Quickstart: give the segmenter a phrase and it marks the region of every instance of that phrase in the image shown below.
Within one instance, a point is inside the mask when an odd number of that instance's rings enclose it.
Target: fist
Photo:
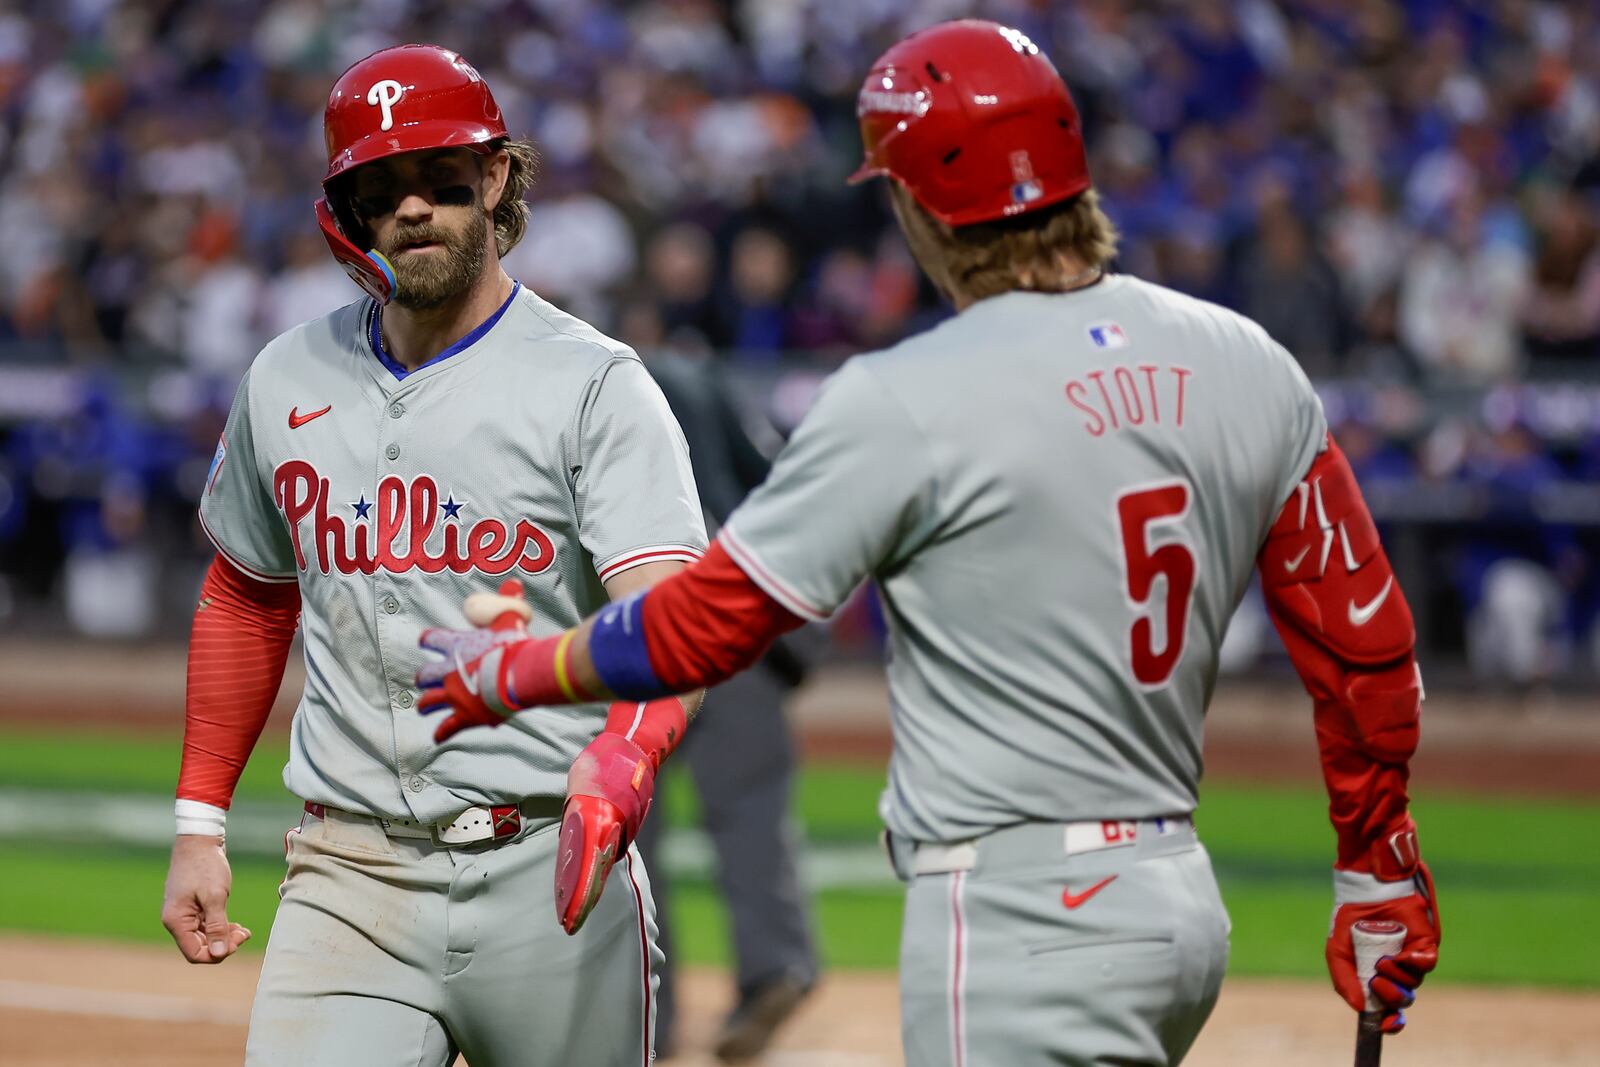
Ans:
[[[1441,933],[1431,873],[1419,859],[1406,878],[1413,892],[1382,901],[1343,901],[1336,904],[1325,956],[1336,991],[1358,1012],[1368,1011],[1368,991],[1382,1012],[1381,1029],[1386,1033],[1398,1033],[1406,1024],[1404,1009],[1416,1001],[1416,989],[1437,964]],[[1406,929],[1405,939],[1398,952],[1379,958],[1374,976],[1364,986],[1358,974],[1351,929],[1357,920],[1387,920],[1401,923]]]
[[[638,834],[653,798],[654,763],[645,751],[623,735],[607,731],[602,733],[579,754],[568,774],[568,793],[559,840],[555,878],[555,902],[559,921],[569,935],[576,933],[600,899],[610,869]]]

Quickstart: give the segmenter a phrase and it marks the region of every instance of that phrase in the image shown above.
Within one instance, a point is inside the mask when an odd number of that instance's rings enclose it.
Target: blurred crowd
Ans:
[[[1259,319],[1318,375],[1375,371],[1470,383],[1517,377],[1531,358],[1593,364],[1600,339],[1600,8],[1551,0],[484,0],[204,0],[33,0],[0,12],[0,335],[76,353],[135,350],[175,354],[194,367],[235,373],[268,337],[354,295],[317,242],[309,208],[325,163],[320,124],[328,86],[346,64],[388,43],[425,39],[458,48],[487,75],[513,131],[533,137],[544,159],[529,236],[507,266],[532,287],[640,346],[671,339],[762,361],[790,349],[846,354],[893,339],[940,311],[891,231],[880,190],[843,184],[858,157],[854,93],[876,53],[907,30],[953,15],[982,14],[1020,27],[1054,57],[1083,109],[1096,179],[1124,236],[1123,269],[1234,306]]]
[[[0,576],[48,548],[39,523],[60,531],[62,567],[79,545],[91,565],[169,499],[186,511],[228,388],[266,338],[358,295],[322,246],[310,210],[325,163],[320,117],[331,82],[347,64],[387,44],[423,39],[459,49],[486,75],[513,131],[533,138],[543,159],[527,236],[505,264],[516,278],[645,352],[667,348],[723,360],[742,375],[774,374],[794,352],[822,365],[902,337],[945,314],[894,231],[881,187],[844,184],[859,157],[854,95],[874,56],[907,31],[946,18],[980,14],[1021,28],[1055,59],[1082,109],[1096,182],[1123,237],[1120,269],[1237,308],[1260,321],[1318,377],[1476,390],[1540,377],[1600,379],[1600,7],[1553,0],[152,0],[0,1],[0,365],[68,365],[98,376],[131,366],[180,367],[206,382],[188,420],[140,419],[104,383],[90,390],[67,428],[49,420],[0,425]],[[1496,501],[1600,475],[1595,419],[1550,441],[1533,422],[1477,418],[1390,434],[1365,422],[1374,476],[1491,487]],[[1469,616],[1501,586],[1507,560],[1528,565],[1509,600],[1540,606],[1569,649],[1588,641],[1596,608],[1591,527],[1528,526],[1526,501],[1517,521],[1458,544],[1440,597]]]

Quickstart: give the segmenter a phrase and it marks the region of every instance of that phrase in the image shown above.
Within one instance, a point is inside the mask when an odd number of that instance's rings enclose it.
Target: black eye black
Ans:
[[[464,206],[472,203],[472,190],[470,186],[463,184],[440,187],[434,190],[434,196],[437,203],[441,205],[456,206]]]
[[[376,218],[392,213],[396,205],[396,197],[391,194],[375,194],[368,196],[359,196],[355,198],[354,205],[358,214],[365,218]]]

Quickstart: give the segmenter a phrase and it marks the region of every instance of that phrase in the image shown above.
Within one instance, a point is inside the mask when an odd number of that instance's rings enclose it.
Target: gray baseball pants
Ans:
[[[553,874],[559,823],[555,818],[527,819],[515,838],[444,848],[429,840],[390,837],[374,819],[329,810],[324,819],[308,814],[287,837],[288,868],[256,995],[247,1039],[247,1067],[444,1067],[462,1052],[474,1067],[649,1067],[653,1044],[655,986],[662,959],[645,865],[632,850],[613,868],[601,900],[577,936],[567,937],[558,923],[553,902]]]
[[[1226,966],[1230,926],[1205,850],[1187,819],[1070,824],[1081,829],[1069,836],[1065,824],[1026,823],[958,844],[916,847],[903,839],[890,839],[896,870],[909,881],[900,963],[903,1039],[907,1063],[923,1067],[1060,1067],[1167,1067],[1180,1063],[1215,1005]]]

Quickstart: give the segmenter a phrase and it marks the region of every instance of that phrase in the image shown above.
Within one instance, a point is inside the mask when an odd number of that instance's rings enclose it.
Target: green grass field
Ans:
[[[1456,795],[1419,797],[1415,805],[1425,851],[1440,889],[1445,932],[1443,962],[1435,980],[1600,987],[1594,918],[1600,874],[1600,804],[1550,803]],[[1231,974],[1319,977],[1324,973],[1321,954],[1328,913],[1332,839],[1320,790],[1209,782],[1197,817],[1234,921]],[[157,941],[166,939],[157,917],[166,862],[162,848],[131,844],[73,844],[30,836],[13,818],[0,841],[0,929]],[[0,785],[13,799],[28,790],[170,797],[179,758],[176,738],[42,730],[0,727]],[[875,883],[824,889],[813,898],[826,960],[836,968],[892,968],[895,962],[902,900],[895,886]],[[797,811],[809,841],[821,848],[871,843],[879,830],[874,808],[884,774],[871,766],[808,767],[798,786]],[[671,909],[680,951],[689,962],[721,962],[728,952],[721,905],[705,881],[678,879]],[[260,855],[235,855],[231,917],[255,929],[255,951],[265,944],[283,864]],[[285,747],[278,741],[260,746],[237,792],[240,803],[283,805],[287,825],[296,809],[278,782]],[[667,776],[664,810],[673,826],[693,825],[695,804],[683,776]]]

